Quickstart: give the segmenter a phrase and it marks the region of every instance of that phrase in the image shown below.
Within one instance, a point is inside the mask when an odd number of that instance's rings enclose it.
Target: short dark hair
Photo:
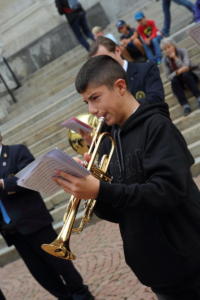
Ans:
[[[99,36],[92,44],[90,48],[89,54],[89,58],[90,57],[94,56],[97,52],[100,46],[104,46],[107,50],[114,53],[116,49],[117,45],[115,42],[110,39],[103,36]]]
[[[107,55],[99,55],[101,56],[92,57],[82,66],[76,78],[75,82],[75,86],[78,93],[82,93],[85,92],[89,85],[100,86],[100,85],[104,85],[108,87],[108,88],[112,88],[114,84],[114,82],[118,79],[124,79],[128,87],[128,82],[127,78],[126,73],[120,64],[115,60],[111,57]]]

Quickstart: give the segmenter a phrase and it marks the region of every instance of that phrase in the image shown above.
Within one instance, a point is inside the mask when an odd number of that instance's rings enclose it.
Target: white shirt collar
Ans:
[[[123,68],[127,73],[128,65],[128,61],[127,60],[123,60]]]
[[[2,149],[2,145],[0,145],[0,154],[1,156]]]

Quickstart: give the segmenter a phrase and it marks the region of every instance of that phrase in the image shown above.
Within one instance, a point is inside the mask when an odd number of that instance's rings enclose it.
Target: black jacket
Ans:
[[[149,103],[164,102],[164,91],[163,86],[160,75],[159,70],[155,63],[151,62],[139,63],[132,62],[128,62],[127,76],[128,78],[128,86],[130,91],[137,100],[142,103]]]
[[[32,190],[27,189],[17,186],[17,177],[13,176],[27,165],[34,160],[34,158],[25,145],[17,145],[7,146],[3,145],[0,160],[0,178],[4,178],[4,189],[0,189],[0,197],[12,221],[15,225],[18,231],[23,234],[29,234],[35,232],[40,229],[48,225],[52,222],[52,218],[47,209],[39,193]],[[0,222],[2,217],[0,212]]]
[[[124,249],[126,262],[138,277],[143,284],[156,288],[175,285],[190,277],[200,270],[200,193],[192,178],[190,168],[194,161],[181,134],[169,119],[167,104],[141,105],[138,109],[126,122],[122,128],[113,127],[111,133],[116,142],[116,150],[111,161],[109,170],[113,178],[112,184],[101,182],[100,189],[95,209],[95,213],[100,217],[106,220],[119,223]],[[102,151],[108,151],[108,145],[104,143]]]

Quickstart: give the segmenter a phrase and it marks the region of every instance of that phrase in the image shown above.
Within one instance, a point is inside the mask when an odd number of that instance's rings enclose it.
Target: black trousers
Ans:
[[[188,101],[185,95],[184,88],[187,87],[192,93],[195,97],[196,97],[200,96],[200,91],[198,88],[198,84],[194,74],[190,71],[189,71],[174,77],[172,80],[171,85],[172,90],[180,104],[183,105],[188,103]]]
[[[158,298],[158,300],[200,300],[200,276],[194,276],[196,277],[192,279],[187,282],[185,282],[180,285],[176,287],[166,288],[161,290],[151,289],[154,291]]]
[[[83,298],[85,297],[74,296],[75,294],[80,295],[85,294],[90,295],[87,286],[84,285],[82,277],[76,269],[71,261],[60,259],[48,254],[41,249],[41,244],[46,243],[50,243],[58,236],[51,225],[50,225],[37,232],[29,235],[23,235],[19,233],[10,234],[9,237],[14,245],[31,273],[36,280],[47,290],[56,297],[60,299],[65,299],[69,300],[74,299],[89,299],[89,297]],[[74,298],[71,298],[72,294]]]
[[[172,295],[168,294],[170,295],[162,294],[156,294],[158,298],[158,300],[200,300],[200,290],[198,291],[187,291],[180,293],[176,295],[176,294]]]
[[[73,21],[74,22],[69,22],[69,24],[75,35],[80,44],[88,51],[89,51],[90,47],[89,43],[87,42],[87,38],[90,38],[91,40],[95,40],[94,39],[93,35],[88,25],[85,12],[80,12],[77,16]]]
[[[0,300],[6,300],[5,296],[4,296],[2,291],[1,290],[0,288]]]

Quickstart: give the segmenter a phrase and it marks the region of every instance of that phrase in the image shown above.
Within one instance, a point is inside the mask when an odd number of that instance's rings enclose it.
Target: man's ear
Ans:
[[[121,47],[117,45],[115,49],[115,54],[116,56],[120,56],[121,57],[122,52]]]
[[[127,85],[125,80],[120,78],[116,80],[114,84],[114,87],[117,88],[120,93],[121,96],[125,95],[124,94],[127,90]]]

